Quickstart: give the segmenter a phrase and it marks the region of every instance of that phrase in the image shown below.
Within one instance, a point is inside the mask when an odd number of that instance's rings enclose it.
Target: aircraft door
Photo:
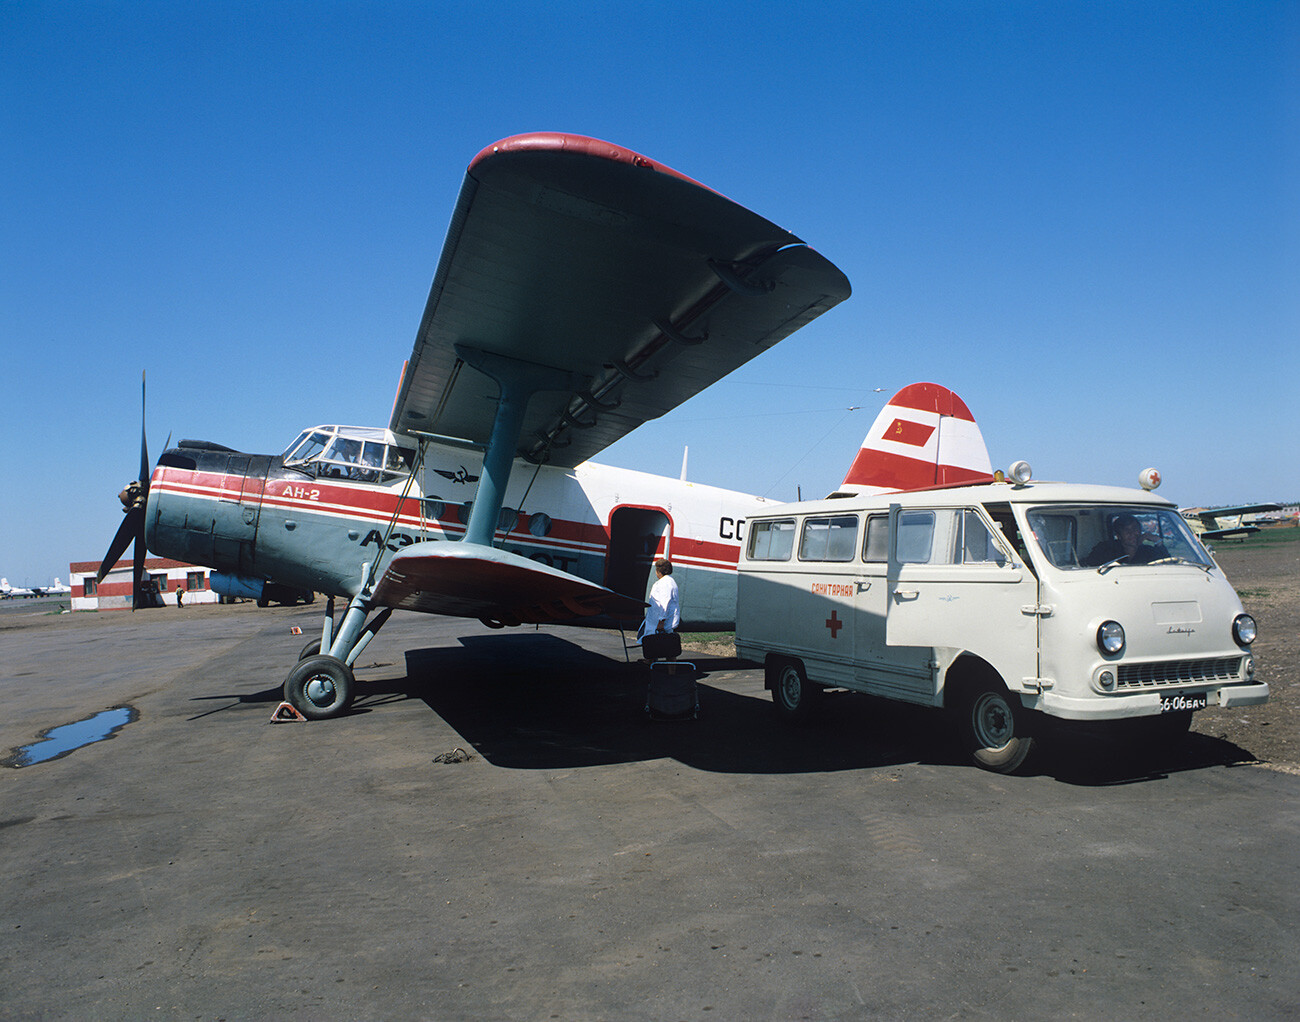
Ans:
[[[668,557],[671,540],[671,520],[661,508],[625,507],[615,508],[610,517],[609,538],[604,584],[615,592],[638,599],[645,599],[654,560],[660,557]]]
[[[1022,690],[1025,680],[1037,677],[1037,579],[1017,561],[1001,539],[1001,533],[974,508],[903,508],[890,506],[889,594],[887,603],[886,640],[890,647],[924,647],[938,658],[957,650],[972,653],[992,665],[1012,692]]]

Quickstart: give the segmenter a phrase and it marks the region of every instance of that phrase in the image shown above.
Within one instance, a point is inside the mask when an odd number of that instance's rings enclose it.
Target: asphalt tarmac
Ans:
[[[705,659],[698,721],[647,723],[643,668],[625,662],[620,635],[568,628],[491,631],[474,623],[397,613],[360,659],[361,696],[352,715],[326,723],[270,723],[284,676],[319,623],[320,605],[295,608],[210,607],[53,616],[7,610],[0,622],[0,758],[35,743],[47,729],[129,707],[113,735],[42,762],[0,769],[0,1017],[22,1019],[1047,1019],[1277,1018],[1300,1015],[1300,777],[1250,764],[1248,750],[1199,734],[1178,755],[1130,755],[1122,745],[1063,746],[1028,777],[1002,777],[965,765],[931,715],[852,695],[832,696],[821,724],[793,731],[775,718],[759,672]]]

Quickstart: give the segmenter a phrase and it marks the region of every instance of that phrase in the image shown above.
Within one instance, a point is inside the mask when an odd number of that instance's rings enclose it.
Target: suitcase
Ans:
[[[650,661],[672,659],[680,655],[682,650],[681,639],[677,633],[669,632],[646,633],[642,638],[641,643],[644,658]]]
[[[681,661],[664,661],[651,664],[646,703],[646,711],[653,720],[670,720],[694,718],[698,717],[697,669],[695,664]]]

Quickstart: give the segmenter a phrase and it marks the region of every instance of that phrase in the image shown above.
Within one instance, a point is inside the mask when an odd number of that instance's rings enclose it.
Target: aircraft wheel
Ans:
[[[961,712],[963,737],[975,763],[983,768],[1000,773],[1012,773],[1023,765],[1033,749],[1035,740],[1029,732],[1029,717],[1017,698],[1008,693],[1000,684],[987,684],[974,692],[973,697],[965,702]]]
[[[814,716],[822,689],[808,681],[802,664],[795,660],[780,660],[768,666],[769,676],[774,703],[779,714],[789,720],[801,723],[806,722]]]
[[[304,646],[298,658],[299,662],[310,656],[319,654],[320,650],[320,639],[318,638],[311,641]]]
[[[327,719],[344,714],[353,702],[355,681],[352,670],[343,662],[331,656],[316,654],[303,658],[289,675],[284,686],[284,698],[307,718],[315,720]]]

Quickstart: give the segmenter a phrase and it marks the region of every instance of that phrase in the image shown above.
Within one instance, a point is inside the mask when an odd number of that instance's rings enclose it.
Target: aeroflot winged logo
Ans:
[[[992,480],[991,464],[983,438],[971,412],[959,396],[939,384],[917,382],[900,390],[880,412],[839,489],[868,494]]]
[[[455,483],[466,484],[478,482],[479,477],[468,473],[464,466],[460,466],[457,471],[453,472],[442,470],[435,470],[436,474]]]

